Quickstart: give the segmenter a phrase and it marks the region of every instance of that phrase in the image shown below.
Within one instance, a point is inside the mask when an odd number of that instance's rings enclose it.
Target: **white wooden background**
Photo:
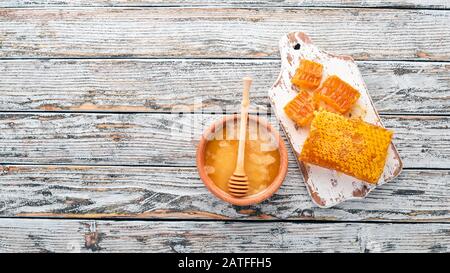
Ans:
[[[392,1],[370,0],[282,1],[159,1],[153,0],[35,1],[3,0],[0,6],[0,252],[24,251],[31,252],[75,251],[88,252],[130,251],[143,252],[231,251],[284,252],[308,251],[409,252],[450,252],[450,3],[446,0],[408,0]],[[231,206],[211,196],[198,178],[194,162],[196,139],[204,126],[219,117],[218,108],[224,108],[231,113],[238,109],[240,78],[245,75],[254,76],[252,99],[258,113],[270,112],[266,92],[279,73],[278,39],[288,31],[306,31],[317,45],[334,53],[351,55],[356,59],[385,125],[396,132],[395,141],[404,162],[405,169],[398,179],[377,189],[364,200],[347,202],[330,209],[320,209],[311,203],[291,153],[288,176],[277,194],[260,205],[241,207]],[[171,137],[172,130],[182,126],[193,134]],[[181,115],[169,113],[175,105],[182,105],[190,111]],[[205,108],[198,108],[198,97],[203,101]]]

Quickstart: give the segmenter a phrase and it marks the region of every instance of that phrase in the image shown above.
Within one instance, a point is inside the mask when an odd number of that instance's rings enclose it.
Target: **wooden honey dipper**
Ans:
[[[228,187],[230,194],[236,197],[242,197],[248,194],[249,187],[248,178],[245,172],[244,165],[246,136],[248,115],[249,101],[249,92],[252,81],[252,78],[248,77],[243,77],[243,93],[241,107],[241,113],[239,135],[239,139],[238,154],[236,166],[233,174],[230,178],[228,182]]]

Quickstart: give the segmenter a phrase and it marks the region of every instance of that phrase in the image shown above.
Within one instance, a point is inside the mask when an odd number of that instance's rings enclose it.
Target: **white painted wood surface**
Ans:
[[[450,222],[450,203],[449,170],[406,170],[393,182],[379,187],[363,200],[345,202],[333,208],[327,209],[320,209],[312,203],[295,162],[291,162],[286,179],[278,192],[267,201],[257,205],[244,207],[232,206],[216,198],[209,193],[199,178],[195,167],[153,167],[29,165],[7,165],[0,168],[0,208],[0,217],[42,217],[59,218],[63,217],[94,218],[187,219],[230,220],[236,219],[267,220],[353,221]]]
[[[194,58],[210,57],[219,58],[279,58],[277,42],[281,36],[288,32],[301,30],[309,34],[320,48],[338,54],[350,55],[359,60],[450,60],[450,16],[450,12],[439,10],[379,9],[361,9],[312,8],[302,9],[276,8],[81,8],[12,9],[2,9],[0,24],[1,58],[55,58],[136,57],[159,58],[163,57]]]
[[[448,252],[450,152],[449,137],[450,27],[447,1],[406,0],[398,1],[360,0],[294,1],[173,1],[144,0],[134,1],[34,1],[6,0],[0,5],[0,31],[0,142],[0,252],[25,251],[137,251],[208,251],[220,249],[224,251],[367,251]],[[201,96],[208,112],[238,110],[238,100],[233,93],[240,88],[239,78],[251,74],[255,79],[252,101],[262,108],[256,111],[267,113],[266,91],[278,74],[280,65],[277,41],[286,32],[300,30],[310,32],[317,45],[326,50],[355,57],[385,125],[396,131],[396,143],[407,168],[398,179],[377,189],[366,200],[346,202],[332,209],[320,209],[312,204],[296,172],[291,173],[276,196],[262,204],[246,207],[230,206],[210,196],[200,183],[194,167],[195,134],[202,132],[190,122],[198,118],[201,128],[220,115],[201,115],[195,98]],[[167,113],[178,104],[197,113],[180,116]],[[192,134],[169,138],[171,129],[186,125]],[[134,221],[103,221],[104,216],[126,218]],[[252,220],[250,224],[233,221]],[[295,165],[291,154],[290,169]],[[84,218],[67,221],[68,217]]]
[[[221,115],[207,114],[178,114],[156,113],[124,114],[70,113],[0,113],[0,140],[3,145],[0,149],[0,156],[3,163],[48,164],[85,164],[120,165],[185,166],[195,166],[195,151],[200,135],[209,124],[221,117]],[[450,136],[449,117],[443,116],[385,116],[381,118],[386,127],[396,132],[393,140],[400,152],[405,168],[448,168],[450,161],[450,148],[448,144]],[[270,116],[270,123],[279,128],[275,117]],[[294,157],[290,153],[290,161],[294,161]]]
[[[450,226],[446,224],[385,224],[363,223],[310,223],[280,222],[276,223],[266,222],[259,223],[251,222],[205,222],[117,221],[60,220],[30,219],[0,219],[0,250],[35,252],[192,252],[383,252],[447,252],[450,244]]]
[[[345,7],[383,7],[406,8],[427,8],[446,9],[450,8],[449,3],[445,0],[391,0],[387,1],[381,0],[322,0],[318,1],[304,0],[256,0],[248,1],[228,0],[224,1],[216,0],[193,0],[189,1],[177,0],[94,0],[90,1],[80,0],[35,0],[31,1],[27,0],[4,0],[0,2],[0,7],[40,7],[57,6],[61,7],[76,6],[144,6],[148,7],[175,6],[208,6],[259,7],[283,7],[287,6],[292,7]]]
[[[193,111],[221,112],[225,110],[230,112],[239,110],[239,101],[235,94],[240,90],[239,79],[246,75],[251,75],[254,79],[251,96],[253,111],[268,112],[267,88],[271,86],[279,74],[280,60],[218,60],[212,59],[190,60],[165,59],[153,60],[149,59],[127,60],[96,59],[53,60],[0,60],[1,79],[0,84],[0,111],[59,111],[132,112],[169,112],[180,104]],[[383,114],[450,114],[450,64],[441,62],[361,61],[357,63],[378,111]]]

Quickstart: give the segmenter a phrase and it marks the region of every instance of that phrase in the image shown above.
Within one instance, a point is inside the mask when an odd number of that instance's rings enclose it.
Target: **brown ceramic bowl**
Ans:
[[[280,166],[278,174],[273,181],[267,188],[256,194],[250,195],[245,197],[237,198],[219,188],[210,178],[207,174],[204,167],[205,161],[205,152],[208,139],[216,133],[216,129],[224,128],[227,121],[239,122],[240,115],[230,115],[222,118],[213,123],[208,129],[206,129],[201,138],[197,150],[196,161],[197,167],[200,177],[209,191],[219,198],[234,205],[243,206],[259,203],[271,197],[280,187],[286,175],[288,163],[287,152],[284,142],[277,131],[266,121],[261,118],[249,115],[249,122],[255,122],[264,127],[275,137],[275,141],[278,142],[278,147],[280,155]]]

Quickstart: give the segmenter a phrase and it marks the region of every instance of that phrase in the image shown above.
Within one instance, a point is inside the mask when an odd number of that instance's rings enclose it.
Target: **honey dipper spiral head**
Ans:
[[[249,189],[248,178],[246,175],[238,174],[234,173],[230,178],[228,184],[228,189],[231,195],[232,195],[236,197],[242,197],[247,195]]]

